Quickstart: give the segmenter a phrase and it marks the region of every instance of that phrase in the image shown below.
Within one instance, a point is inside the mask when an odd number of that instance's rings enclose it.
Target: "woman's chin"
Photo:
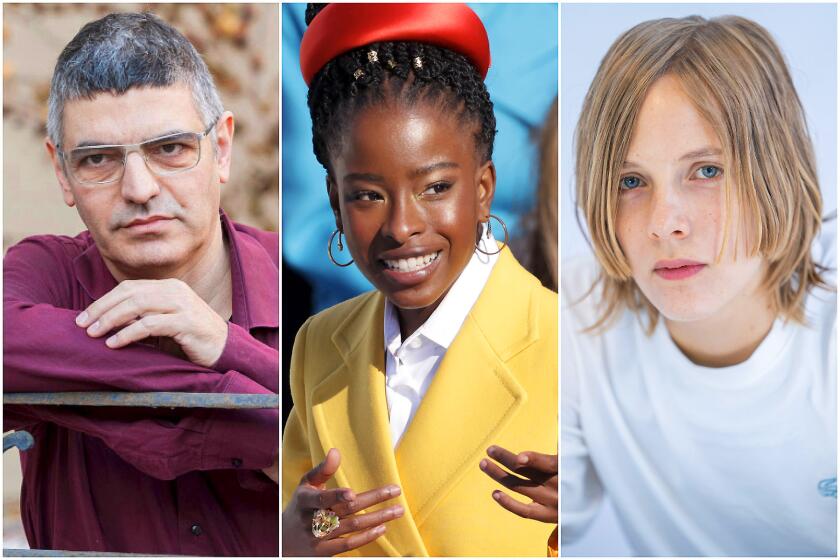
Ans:
[[[662,317],[669,321],[689,323],[704,320],[714,316],[716,310],[710,305],[702,302],[688,301],[661,301],[654,304]]]

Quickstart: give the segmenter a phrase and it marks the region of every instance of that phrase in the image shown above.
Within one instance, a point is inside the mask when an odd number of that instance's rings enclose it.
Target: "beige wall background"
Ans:
[[[59,53],[84,24],[112,12],[151,11],[184,33],[201,53],[214,77],[225,107],[234,113],[236,127],[231,181],[223,187],[222,206],[235,220],[276,232],[279,225],[278,117],[279,89],[279,6],[266,4],[6,4],[3,8],[3,158],[3,251],[27,236],[44,233],[74,235],[85,229],[75,210],[65,206],[43,144],[50,79]],[[19,520],[20,465],[16,449],[3,456],[4,547],[21,548],[26,546]]]

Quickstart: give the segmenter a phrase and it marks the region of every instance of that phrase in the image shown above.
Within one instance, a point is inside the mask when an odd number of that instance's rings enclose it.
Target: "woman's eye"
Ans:
[[[372,191],[360,191],[355,194],[354,197],[355,200],[364,201],[373,201],[380,200],[383,198],[379,194]]]
[[[438,182],[428,187],[422,194],[427,195],[441,194],[449,190],[452,186],[452,184],[447,182]]]
[[[638,188],[642,183],[641,179],[637,177],[633,176],[625,176],[620,181],[620,188],[623,190],[632,190]]]
[[[712,179],[717,177],[721,175],[723,171],[719,167],[711,165],[699,167],[695,173],[695,178],[702,179]]]

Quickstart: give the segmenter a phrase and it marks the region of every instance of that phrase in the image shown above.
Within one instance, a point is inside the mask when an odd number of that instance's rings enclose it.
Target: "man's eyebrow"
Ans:
[[[193,131],[187,131],[180,129],[173,129],[142,139],[140,143],[146,142],[150,140],[154,140],[165,137],[170,136],[192,132]],[[80,148],[100,146],[124,145],[95,139],[90,140],[84,140],[77,145],[76,148]]]

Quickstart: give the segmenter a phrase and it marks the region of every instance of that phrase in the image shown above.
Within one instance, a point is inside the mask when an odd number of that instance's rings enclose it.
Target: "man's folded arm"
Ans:
[[[279,353],[277,349],[270,346],[253,337],[246,329],[234,323],[229,322],[227,340],[221,356],[213,368],[218,371],[236,370],[246,375],[261,385],[279,394]]]
[[[77,281],[72,274],[72,254],[67,254],[67,243],[50,237],[41,236],[28,239],[9,249],[4,261],[4,391],[10,392],[100,391],[113,390],[141,392],[153,391],[212,392],[222,374],[232,369],[255,380],[257,384],[274,392],[278,390],[279,359],[277,350],[259,342],[240,326],[230,324],[228,341],[215,368],[206,368],[163,352],[150,345],[134,344],[118,349],[107,348],[104,338],[91,338],[75,321],[80,310],[73,300],[79,297],[71,292]]]
[[[165,353],[150,345],[134,344],[118,349],[109,349],[102,338],[92,338],[74,322],[79,308],[76,279],[72,276],[73,239],[42,236],[28,239],[10,249],[4,261],[4,392],[46,392],[91,391],[244,393],[265,394],[276,393],[278,372],[277,351],[265,345],[256,361],[269,386],[263,385],[244,372],[224,367],[237,361],[220,359],[214,368],[206,368]],[[101,439],[115,452],[142,471],[165,480],[187,471],[223,468],[261,469],[270,466],[277,454],[278,411],[273,409],[237,410],[178,409],[179,421],[166,420],[173,415],[161,409],[134,409],[143,412],[128,420],[110,407],[96,408],[49,406],[5,406],[4,429],[19,429],[45,420]],[[247,333],[228,344],[224,350],[237,356],[243,354],[243,347],[253,347]],[[273,384],[268,373],[274,356]]]
[[[143,472],[158,479],[169,480],[191,471],[235,468],[244,471],[257,471],[271,466],[278,453],[279,413],[277,409],[262,409],[240,410],[187,408],[170,410],[134,408],[8,405],[4,407],[4,429],[23,429],[41,422],[49,422],[99,439],[124,460]],[[219,377],[219,383],[213,392],[223,393],[273,394],[238,372],[230,371]],[[155,410],[154,416],[149,417],[150,410]]]

